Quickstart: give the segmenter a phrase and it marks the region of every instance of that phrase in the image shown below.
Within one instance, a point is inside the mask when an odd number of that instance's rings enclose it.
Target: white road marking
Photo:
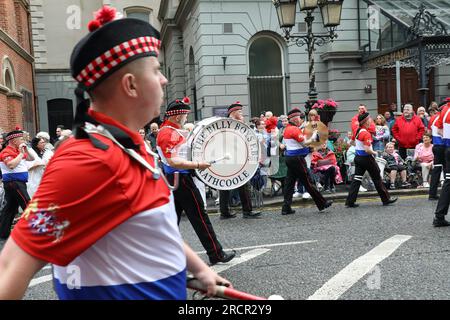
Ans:
[[[34,279],[31,280],[29,285],[28,288],[50,281],[52,281],[53,277],[53,275],[48,275],[44,276]]]
[[[224,271],[239,264],[246,262],[258,256],[268,252],[271,249],[255,249],[245,253],[238,257],[236,257],[229,262],[225,264],[219,264],[212,266],[212,268],[215,272],[219,273]]]
[[[307,299],[309,300],[336,300],[350,288],[366,274],[370,272],[375,266],[393,253],[403,243],[412,237],[408,235],[395,235],[380,244],[364,255],[358,258],[352,262],[343,269],[326,283],[318,290],[314,294]]]
[[[238,251],[241,250],[246,250],[260,248],[267,248],[281,246],[294,245],[301,244],[314,243],[318,241],[316,240],[306,240],[308,241],[289,242],[282,243],[268,244],[261,245],[255,246],[242,247],[238,248],[234,248],[232,249]],[[199,254],[203,254],[207,252],[205,251],[198,251],[195,253]],[[230,250],[226,250],[224,251],[228,251]]]

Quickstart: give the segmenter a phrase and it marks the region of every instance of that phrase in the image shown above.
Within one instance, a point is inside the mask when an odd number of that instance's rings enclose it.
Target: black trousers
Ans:
[[[407,156],[407,148],[399,147],[398,152],[402,159],[405,160]]]
[[[329,189],[334,187],[335,183],[334,184],[336,174],[336,170],[334,166],[330,166],[327,170],[322,170],[321,173],[323,174],[324,178],[324,187],[325,189]]]
[[[370,176],[381,199],[383,203],[386,203],[390,198],[387,190],[382,182],[380,174],[380,170],[376,162],[374,157],[370,156],[360,156],[356,155],[354,160],[355,164],[355,173],[354,178],[351,184],[349,193],[346,201],[346,205],[351,205],[355,203],[357,198],[360,186],[362,182],[362,178],[366,171],[368,171]]]
[[[441,218],[443,218],[448,212],[450,201],[450,147],[446,147],[445,152],[445,159],[446,163],[445,168],[445,181],[443,186],[441,192],[437,207],[435,213],[436,217]]]
[[[440,181],[440,176],[443,169],[445,173],[446,164],[445,155],[445,146],[437,145],[433,146],[432,150],[434,155],[434,161],[433,168],[431,172],[431,177],[429,193],[429,197],[437,197],[437,193],[439,181]]]
[[[220,258],[223,253],[222,247],[218,240],[209,218],[209,217],[206,213],[202,197],[190,174],[179,174],[179,186],[174,192],[175,205],[179,224],[183,210],[186,214],[199,239],[206,251],[209,257],[215,257]],[[167,177],[171,184],[173,184],[174,175],[168,173]]]
[[[240,199],[242,207],[243,212],[248,213],[252,212],[252,205],[251,201],[250,196],[249,184],[248,183],[238,188],[238,190]],[[229,203],[230,201],[230,191],[232,190],[220,190],[219,195],[220,211],[222,215],[230,215]]]
[[[18,213],[18,209],[19,205],[23,210],[25,210],[30,200],[27,190],[26,183],[17,181],[12,181],[10,182],[4,182],[5,198],[6,204],[1,213],[0,220],[0,237],[5,239],[9,237],[11,231],[11,227],[15,217]]]
[[[297,179],[300,180],[303,185],[311,196],[319,210],[324,209],[326,201],[321,194],[310,180],[309,175],[307,171],[307,165],[305,160],[303,156],[286,156],[286,164],[288,169],[286,177],[284,195],[284,201],[282,209],[283,212],[287,212],[291,211],[292,198],[294,193],[295,183]]]

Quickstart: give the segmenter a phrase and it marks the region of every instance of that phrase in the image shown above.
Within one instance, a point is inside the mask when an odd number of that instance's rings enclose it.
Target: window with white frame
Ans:
[[[133,18],[145,21],[146,22],[151,23],[152,21],[151,22],[152,9],[145,7],[129,7],[124,9],[125,14],[127,18]]]
[[[13,66],[10,60],[6,55],[3,59],[2,64],[2,81],[5,86],[11,91],[15,91],[15,79]]]

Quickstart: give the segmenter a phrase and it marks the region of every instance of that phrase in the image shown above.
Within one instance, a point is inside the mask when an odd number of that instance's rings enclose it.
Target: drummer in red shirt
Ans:
[[[363,176],[366,171],[368,171],[379,195],[384,205],[388,205],[397,201],[397,197],[390,197],[386,189],[381,180],[380,170],[373,156],[378,154],[372,149],[372,136],[368,130],[370,127],[372,122],[369,113],[365,112],[358,116],[359,127],[354,134],[353,139],[355,142],[355,173],[345,205],[352,208],[360,206],[356,202],[360,185],[361,185]]]
[[[188,153],[189,147],[186,139],[187,131],[180,130],[187,119],[187,114],[191,111],[189,97],[182,100],[177,99],[171,102],[167,108],[165,115],[166,119],[161,127],[157,137],[157,148],[158,152],[161,157],[165,173],[169,181],[173,184],[175,171],[179,173],[179,182],[178,187],[174,192],[175,205],[179,223],[183,209],[207,253],[211,266],[219,262],[225,263],[231,260],[235,257],[235,253],[226,253],[218,240],[208,216],[205,211],[204,203],[200,193],[192,178],[194,168],[202,170],[210,167],[211,163],[192,161],[188,160]]]
[[[441,227],[450,226],[450,222],[444,219],[448,212],[450,201],[450,102],[448,102],[443,108],[438,119],[435,124],[438,129],[438,133],[442,135],[445,148],[445,181],[441,191],[437,207],[435,211],[435,217],[433,221],[433,227]]]
[[[445,150],[446,148],[442,136],[443,135],[439,133],[439,129],[436,124],[440,117],[442,107],[447,103],[445,102],[440,105],[437,112],[431,117],[429,122],[428,129],[431,131],[432,137],[433,148],[432,149],[434,157],[433,163],[433,167],[431,173],[431,178],[429,192],[429,200],[439,200],[438,191],[438,186],[441,174],[441,172],[445,170],[446,163],[445,162]]]
[[[316,131],[310,139],[308,139],[304,136],[303,132],[299,127],[301,124],[301,117],[302,113],[297,107],[288,112],[289,123],[284,132],[283,136],[286,148],[285,153],[286,164],[288,168],[285,185],[284,196],[284,202],[282,208],[282,215],[286,215],[296,213],[291,207],[295,184],[296,180],[300,180],[308,192],[312,197],[320,212],[332,205],[332,200],[326,200],[316,188],[311,184],[307,170],[307,165],[304,157],[310,153],[310,149],[307,145],[318,137]]]
[[[367,108],[364,104],[360,104],[358,108],[358,113],[353,117],[351,121],[351,125],[352,133],[355,134],[359,127],[359,123],[358,119],[359,115],[366,113],[367,113]],[[376,131],[375,123],[373,122],[372,122],[367,130],[373,135],[375,135]]]

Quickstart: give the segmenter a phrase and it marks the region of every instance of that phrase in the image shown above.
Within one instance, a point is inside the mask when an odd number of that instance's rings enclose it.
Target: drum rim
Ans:
[[[206,120],[210,120],[211,118],[204,119],[200,121],[196,124],[196,127],[205,127],[211,125],[216,122],[224,120],[230,120],[234,122],[238,123],[246,127],[253,135],[256,141],[258,141],[257,135],[251,127],[247,124],[231,118],[219,117],[213,117],[216,118],[212,121],[206,123],[208,124],[202,124],[200,123]],[[200,172],[204,171],[196,168],[194,171],[196,177],[206,185],[217,190],[230,190],[229,187],[225,187],[215,186],[210,184],[201,177]],[[245,183],[241,183],[234,187],[236,189],[241,187],[245,185],[250,182],[251,178],[255,175],[259,167],[259,161],[256,161],[254,167],[249,173],[249,177]],[[198,135],[201,131],[200,129],[195,135],[192,135],[190,145],[192,147],[197,139]],[[260,149],[259,143],[257,143],[258,149],[258,160],[260,155],[261,150]],[[196,128],[194,127],[192,132],[193,134]],[[247,164],[249,162],[247,156]],[[192,157],[192,151],[191,153],[191,159]]]

